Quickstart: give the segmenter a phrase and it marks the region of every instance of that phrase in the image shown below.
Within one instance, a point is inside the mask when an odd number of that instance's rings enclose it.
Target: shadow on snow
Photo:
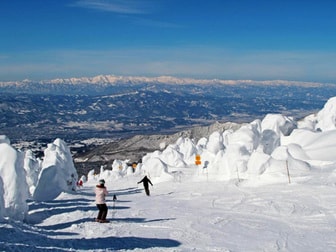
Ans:
[[[76,250],[100,250],[108,251],[141,249],[160,248],[170,248],[177,247],[181,245],[179,241],[171,239],[136,237],[132,236],[126,237],[118,237],[114,236],[98,238],[75,238],[77,239],[68,238],[62,239],[61,236],[73,236],[78,235],[74,232],[64,232],[63,229],[86,222],[93,222],[94,220],[90,218],[79,219],[69,222],[61,223],[45,226],[35,226],[34,224],[42,223],[43,221],[51,216],[65,213],[73,211],[97,211],[96,207],[92,201],[84,198],[79,199],[61,200],[56,200],[44,202],[40,202],[28,201],[29,209],[30,212],[26,223],[10,222],[7,224],[0,223],[0,251],[69,251],[69,249]],[[164,219],[157,219],[147,220],[144,218],[112,218],[110,222],[126,222],[143,223],[173,220],[168,218]],[[134,187],[116,191],[113,194],[119,195],[139,193],[139,189]],[[130,208],[125,206],[116,206],[110,210],[121,209],[125,209]],[[82,195],[93,196],[93,194],[82,192]],[[127,201],[122,201],[118,200],[118,202],[129,202]],[[109,225],[107,224],[97,224],[100,225]]]
[[[69,249],[76,250],[97,250],[101,249],[105,251],[126,250],[130,250],[138,248],[140,249],[161,248],[171,248],[180,246],[181,242],[171,239],[152,238],[136,237],[132,236],[128,237],[117,237],[113,236],[101,238],[77,239],[56,239],[49,237],[50,233],[41,232],[41,230],[37,231],[36,228],[25,225],[15,226],[18,224],[13,224],[14,228],[7,225],[7,227],[2,227],[0,231],[0,251],[27,251],[25,252],[33,251],[69,251]],[[64,235],[56,231],[54,235]],[[62,228],[61,223],[60,226],[53,228]],[[79,220],[71,224],[84,220]],[[141,220],[133,220],[138,222]],[[15,235],[15,241],[13,238]]]

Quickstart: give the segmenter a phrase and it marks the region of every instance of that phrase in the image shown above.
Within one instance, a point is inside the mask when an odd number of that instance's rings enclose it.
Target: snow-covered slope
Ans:
[[[104,224],[93,222],[98,212],[94,203],[94,182],[87,182],[76,194],[62,194],[55,201],[43,202],[29,202],[30,211],[26,223],[21,223],[10,220],[0,223],[0,250],[7,251],[124,251],[174,251],[179,252],[194,251],[198,252],[211,251],[249,251],[253,252],[266,251],[270,252],[281,251],[303,252],[310,251],[320,251],[331,252],[336,250],[335,218],[336,204],[334,197],[336,191],[335,186],[326,182],[325,177],[330,176],[330,170],[312,172],[310,181],[266,185],[257,187],[244,182],[233,181],[229,183],[207,180],[205,174],[197,174],[192,178],[183,173],[176,181],[160,182],[152,178],[151,196],[147,197],[142,188],[136,184],[142,178],[137,175],[128,176],[128,178],[107,182],[109,193],[107,204],[109,208],[108,219],[112,222]],[[117,202],[112,201],[114,193],[117,195]]]

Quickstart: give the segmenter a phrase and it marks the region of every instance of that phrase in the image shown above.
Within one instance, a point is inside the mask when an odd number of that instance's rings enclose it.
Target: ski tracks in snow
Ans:
[[[266,185],[262,187],[251,187],[241,184],[218,182],[205,183],[164,183],[156,185],[150,197],[146,196],[143,191],[137,191],[123,184],[114,184],[109,197],[115,193],[118,198],[113,209],[113,200],[108,198],[109,215],[110,223],[97,223],[93,221],[97,214],[92,187],[84,187],[78,194],[70,195],[61,195],[56,201],[41,203],[31,203],[30,220],[35,230],[47,235],[47,246],[56,246],[58,240],[64,244],[58,247],[63,249],[68,246],[81,249],[82,245],[97,251],[105,246],[114,250],[123,249],[146,248],[150,251],[282,251],[309,251],[309,248],[320,248],[314,251],[336,251],[335,219],[336,209],[336,202],[334,198],[336,194],[336,188],[328,186],[316,189],[312,186],[307,186],[296,184]]]

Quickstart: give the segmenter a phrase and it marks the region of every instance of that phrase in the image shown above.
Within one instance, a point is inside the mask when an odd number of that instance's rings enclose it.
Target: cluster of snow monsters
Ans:
[[[72,158],[70,151],[65,142],[58,138],[44,150],[44,160],[37,159],[30,150],[23,152],[16,150],[10,145],[10,141],[6,136],[2,135],[0,139],[0,219],[7,218],[21,221],[25,219],[28,211],[27,199],[32,199],[38,201],[46,201],[54,199],[63,192],[70,192],[76,189],[76,184],[78,177]]]
[[[246,181],[257,184],[276,183],[289,183],[297,181],[302,181],[314,172],[314,166],[331,164],[336,162],[336,97],[328,100],[323,109],[316,114],[310,115],[299,121],[295,121],[292,117],[287,117],[280,114],[267,114],[263,120],[256,120],[242,126],[237,131],[227,130],[222,133],[216,131],[208,138],[202,138],[196,143],[190,138],[179,138],[175,144],[169,145],[163,150],[149,153],[143,157],[141,164],[136,168],[136,172],[146,173],[153,178],[159,178],[160,181],[176,179],[176,173],[180,168],[193,169],[196,176],[203,178],[227,181],[231,180]],[[112,166],[113,170],[102,170],[98,177],[102,177],[106,179],[115,179],[132,173],[126,162],[115,160]],[[93,171],[88,174],[88,180],[97,179]],[[196,165],[195,160],[200,156],[201,164]]]

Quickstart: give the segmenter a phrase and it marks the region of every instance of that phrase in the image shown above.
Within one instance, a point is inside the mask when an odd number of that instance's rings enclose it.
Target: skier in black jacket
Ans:
[[[145,176],[142,180],[138,182],[138,184],[141,183],[143,183],[145,191],[147,196],[150,196],[149,185],[150,184],[153,186],[152,182],[151,182],[147,176]]]

